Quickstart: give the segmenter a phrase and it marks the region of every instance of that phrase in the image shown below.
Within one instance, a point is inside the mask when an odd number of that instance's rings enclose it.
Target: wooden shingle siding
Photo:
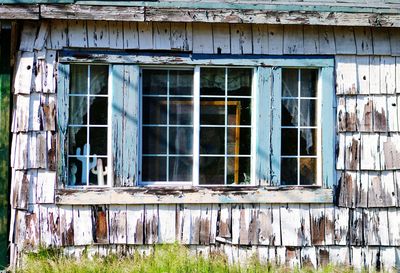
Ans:
[[[399,255],[400,237],[398,218],[400,203],[400,96],[400,69],[399,48],[400,34],[397,28],[344,27],[223,23],[217,24],[197,23],[141,22],[65,20],[47,20],[38,24],[30,23],[22,26],[13,90],[14,104],[11,130],[12,134],[11,229],[12,255],[15,259],[25,249],[32,249],[40,245],[62,247],[65,252],[78,257],[86,247],[89,255],[137,251],[149,253],[153,244],[178,242],[188,245],[193,252],[205,254],[220,250],[227,255],[229,261],[236,261],[255,254],[266,261],[294,265],[309,265],[316,267],[330,262],[346,263],[361,267],[391,268],[398,262],[393,255]],[[335,73],[336,94],[329,94],[336,109],[336,122],[328,136],[337,141],[337,157],[328,160],[336,161],[336,172],[332,170],[338,181],[331,182],[337,191],[335,204],[314,203],[310,201],[298,203],[292,193],[278,192],[293,200],[281,199],[280,204],[261,199],[258,195],[232,194],[222,191],[206,192],[199,203],[181,196],[181,192],[170,194],[172,202],[166,202],[162,195],[145,196],[141,204],[111,200],[111,194],[91,192],[101,203],[75,203],[72,193],[65,197],[57,190],[66,173],[57,168],[64,159],[60,156],[65,146],[59,145],[65,137],[68,115],[55,116],[57,109],[64,109],[69,105],[60,88],[68,92],[68,65],[59,62],[60,49],[121,50],[136,50],[148,53],[154,50],[199,54],[247,55],[290,55],[296,57],[327,55],[335,59]],[[135,164],[125,164],[137,151],[138,139],[128,139],[121,128],[119,141],[128,147],[115,157],[120,177],[119,186],[134,186],[137,180]],[[119,91],[137,90],[138,66],[113,64],[112,68],[125,77],[132,76]],[[114,99],[116,106],[138,113],[137,94],[133,94],[132,102]],[[259,71],[263,76],[262,84],[268,85],[273,68],[260,66]],[[262,175],[270,167],[260,166],[257,170],[262,187],[274,182],[267,181]],[[130,192],[120,188],[114,191],[129,196]],[[113,126],[128,126],[123,119]],[[269,114],[269,108],[263,104],[264,116]]]

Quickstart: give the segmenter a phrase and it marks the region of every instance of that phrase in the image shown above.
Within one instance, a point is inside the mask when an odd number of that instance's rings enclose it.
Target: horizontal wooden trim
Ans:
[[[101,188],[79,189],[65,189],[56,191],[56,203],[62,205],[121,204],[183,204],[188,203],[203,204],[220,203],[224,204],[233,203],[333,203],[333,190],[314,187],[310,188],[300,188],[296,187],[290,188],[249,188],[245,187],[207,188],[192,187],[190,188],[164,187],[136,187],[134,188]]]
[[[281,7],[278,10],[275,6],[281,5],[227,5],[223,8],[216,8],[218,5],[199,6],[194,7],[196,3],[186,3],[187,8],[183,2],[180,7],[154,6],[154,1],[141,6],[134,2],[128,3],[135,6],[79,5],[41,5],[40,15],[42,18],[59,19],[107,20],[122,21],[153,21],[176,22],[196,22],[219,23],[246,23],[269,24],[293,24],[316,25],[359,26],[373,26],[396,27],[400,26],[400,17],[399,10],[395,10],[367,9],[354,15],[354,11],[349,10],[343,11],[338,11],[327,8],[323,11],[309,10],[304,10],[299,6],[294,6],[290,9],[285,9]]]
[[[164,64],[165,65],[204,65],[249,66],[281,66],[304,67],[334,67],[334,59],[329,57],[313,56],[286,56],[268,57],[256,55],[247,56],[245,55],[229,55],[225,56],[221,55],[195,54],[178,54],[174,55],[170,53],[168,56],[156,54],[136,55],[129,54],[121,55],[104,53],[106,54],[78,51],[60,52],[59,62],[80,63],[114,63],[133,64],[156,65]]]
[[[0,19],[7,19],[12,20],[17,19],[34,20],[38,20],[39,18],[39,6],[37,5],[0,5]]]

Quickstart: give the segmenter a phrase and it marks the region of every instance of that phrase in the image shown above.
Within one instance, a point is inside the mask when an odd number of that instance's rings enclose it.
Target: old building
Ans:
[[[154,244],[180,242],[199,252],[221,251],[233,262],[255,254],[263,261],[318,267],[329,262],[353,265],[358,268],[392,269],[400,264],[400,202],[399,95],[400,89],[400,5],[394,2],[334,1],[286,2],[276,1],[223,1],[195,2],[194,1],[108,2],[99,1],[54,4],[50,1],[36,4],[0,6],[0,19],[11,20],[11,58],[15,60],[12,90],[10,221],[10,256],[13,267],[19,264],[25,251],[35,250],[39,245],[59,247],[68,255],[79,255],[85,248],[92,253],[129,252],[135,249],[149,250]]]

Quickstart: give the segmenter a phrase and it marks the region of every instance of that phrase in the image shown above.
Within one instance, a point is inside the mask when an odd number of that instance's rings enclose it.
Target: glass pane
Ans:
[[[232,128],[232,127],[227,129],[228,136],[227,147],[227,152],[228,154],[241,155],[250,155],[251,153],[251,129],[249,128],[238,128],[240,127]]]
[[[90,155],[94,155],[95,154],[99,156],[101,155],[106,156],[107,156],[107,128],[89,128],[89,141],[90,147],[89,145],[90,151]]]
[[[282,126],[298,126],[298,100],[296,99],[282,99]]]
[[[281,154],[284,155],[298,155],[298,130],[296,129],[282,129],[281,148]]]
[[[169,154],[192,154],[192,149],[193,143],[192,145],[193,137],[193,128],[189,127],[180,128],[170,127],[169,130],[170,137],[169,140]]]
[[[90,68],[90,94],[96,94],[107,95],[108,93],[108,66],[102,65],[91,65]]]
[[[200,130],[200,154],[225,154],[225,148],[224,150],[225,144],[225,140],[224,142],[225,136],[225,128],[213,128],[201,127]]]
[[[142,148],[143,148],[142,152],[145,154],[166,154],[167,150],[166,148],[167,142],[167,128],[163,127],[143,127],[143,131],[142,137],[143,141]]]
[[[302,69],[301,72],[301,96],[304,97],[316,97],[317,95],[317,84],[318,70],[314,69]]]
[[[84,163],[86,167],[87,158],[86,157],[82,157],[78,158],[77,158],[72,157],[68,158],[68,185],[73,186],[79,186],[86,185],[87,178],[86,177],[86,172],[84,175],[82,172],[82,168]]]
[[[156,98],[144,97],[143,100],[143,124],[166,124],[167,122],[167,99],[165,98]]]
[[[298,158],[282,158],[281,161],[281,185],[297,185],[297,162]]]
[[[142,181],[147,182],[163,181],[167,181],[166,176],[166,162],[167,158],[165,157],[142,157]]]
[[[252,77],[253,71],[252,69],[244,68],[229,68],[228,71],[228,96],[251,96]]]
[[[224,157],[200,157],[199,176],[199,184],[202,185],[208,185],[206,184],[215,185],[223,185],[224,183]]]
[[[313,158],[301,158],[300,161],[300,184],[303,185],[311,185],[316,184],[317,180],[317,176],[316,174],[317,170],[316,165],[317,167],[317,159]]]
[[[189,70],[185,70],[181,71],[177,70],[170,70],[169,73],[170,73],[169,78],[170,82],[169,84],[170,88],[169,93],[171,95],[192,95],[193,93],[193,71]]]
[[[229,157],[227,160],[227,183],[230,184],[249,184],[251,183],[250,170],[250,158],[248,157]]]
[[[316,112],[316,100],[312,100],[302,99],[300,101],[300,125],[303,126],[315,126],[317,125]]]
[[[317,143],[317,130],[315,129],[301,129],[300,132],[300,155],[316,155],[317,151],[316,149]]]
[[[251,125],[251,99],[228,99],[228,118],[227,116],[228,121],[228,125]]]
[[[223,100],[206,99],[202,98],[200,104],[200,124],[209,125],[224,125],[225,123],[225,101]]]
[[[77,96],[79,97],[72,96],[74,97],[69,97],[69,124],[72,125],[80,125],[87,124],[87,98],[85,97]]]
[[[200,73],[200,95],[220,95],[224,96],[225,94],[225,68],[201,68]]]
[[[169,124],[176,124],[191,125],[193,122],[193,104],[192,99],[172,98],[170,98],[170,110],[169,108],[170,113],[170,117]]]
[[[108,121],[108,98],[104,97],[91,97],[90,100],[90,124],[95,125],[107,125]]]
[[[143,95],[150,94],[167,95],[167,77],[168,71],[166,70],[144,70],[142,71],[143,77],[143,83],[142,81],[143,89]]]
[[[107,185],[107,160],[106,156],[101,158],[97,157],[98,158],[90,158],[90,166],[93,166],[92,167],[89,173],[89,185],[94,185],[103,186]]]
[[[88,66],[86,65],[70,65],[70,93],[73,94],[87,94],[88,80]]]
[[[192,172],[193,168],[192,161],[192,157],[169,157],[169,181],[192,181]]]
[[[298,95],[298,69],[282,69],[282,96],[285,97],[297,97]]]
[[[83,150],[84,145],[87,143],[87,128],[85,127],[70,127],[68,128],[69,132],[68,135],[69,135],[68,139],[69,147],[69,155],[76,155],[77,153],[81,155]]]

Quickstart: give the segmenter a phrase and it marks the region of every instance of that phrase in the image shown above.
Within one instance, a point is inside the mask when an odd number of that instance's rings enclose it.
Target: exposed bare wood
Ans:
[[[38,20],[39,18],[39,5],[0,5],[0,19],[11,20],[19,19],[26,20]]]
[[[242,190],[237,189],[236,190],[227,188],[225,193],[216,189],[213,190],[200,188],[184,189],[165,188],[161,189],[155,188],[151,189],[137,188],[121,189],[115,188],[93,189],[90,191],[83,191],[75,189],[70,189],[58,190],[56,200],[57,204],[142,204],[160,204],[165,203],[184,204],[197,203],[197,204],[240,203],[332,203],[332,189],[310,188],[294,188],[286,187],[279,189],[271,189],[267,190],[246,188]],[[238,190],[239,194],[234,194]]]

